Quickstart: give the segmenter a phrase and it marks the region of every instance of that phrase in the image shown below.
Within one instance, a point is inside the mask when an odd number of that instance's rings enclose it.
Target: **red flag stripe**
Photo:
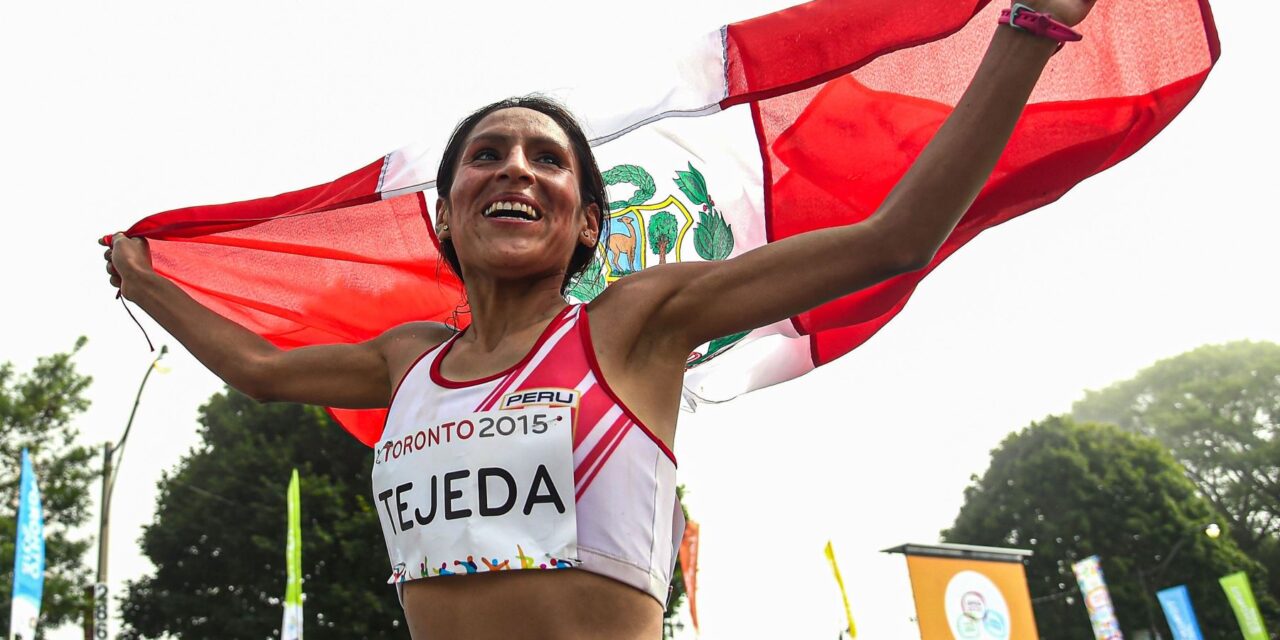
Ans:
[[[760,100],[813,86],[844,74],[886,53],[942,38],[962,28],[988,0],[973,2],[928,2],[906,3],[895,0],[818,0],[726,26],[726,59],[727,97],[721,101],[722,108],[752,100]]]
[[[371,202],[378,199],[377,189],[385,161],[385,157],[331,182],[274,196],[232,203],[181,208],[149,216],[132,226],[125,232],[128,237],[162,238],[166,239],[203,236],[253,225],[268,219]]]

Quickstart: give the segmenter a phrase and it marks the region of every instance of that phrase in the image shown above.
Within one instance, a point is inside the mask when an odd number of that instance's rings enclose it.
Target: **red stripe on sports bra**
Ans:
[[[592,449],[575,467],[575,485],[580,484],[608,447],[612,439],[617,437],[618,433],[631,423],[630,418],[623,412],[610,426]],[[599,459],[600,466],[602,466],[605,460]]]
[[[473,412],[481,412],[490,409],[504,391],[508,389],[512,382],[519,374],[521,370],[517,370],[509,373],[475,408]]]
[[[506,377],[484,400],[476,409],[477,412],[491,410],[503,394],[510,390],[516,379],[520,378],[522,372],[532,366],[535,372],[540,364],[550,358],[558,346],[563,343],[563,334],[552,343],[547,355],[535,362],[536,355],[559,329],[576,317],[577,307],[566,307],[543,331],[538,340],[522,360],[510,370]]]
[[[575,478],[575,485],[577,485],[575,496],[575,500],[580,500],[597,475],[604,467],[615,451],[632,427],[637,425],[633,422],[627,421],[624,426],[612,439],[602,456],[599,463],[593,468],[588,476],[584,480],[580,482]]]
[[[575,451],[579,448],[597,425],[600,420],[612,405],[612,401],[599,385],[598,383],[593,383],[582,395],[579,402],[579,416],[573,440],[573,447]]]
[[[640,419],[635,414],[611,387],[605,377],[597,359],[591,336],[589,315],[584,308],[578,325],[583,347],[583,351],[600,387],[604,390],[617,405],[654,443],[675,465],[676,458],[668,446]]]

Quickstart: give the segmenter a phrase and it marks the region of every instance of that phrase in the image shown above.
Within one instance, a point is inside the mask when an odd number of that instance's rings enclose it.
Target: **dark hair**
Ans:
[[[596,204],[598,209],[598,226],[600,231],[593,246],[577,244],[571,257],[561,289],[562,294],[573,279],[582,273],[593,258],[600,241],[607,232],[604,223],[608,202],[604,181],[585,133],[570,112],[562,105],[546,97],[532,95],[508,98],[485,106],[469,115],[457,125],[446,146],[437,171],[436,187],[439,196],[448,199],[464,143],[471,132],[480,121],[491,113],[508,108],[524,108],[536,111],[550,117],[567,135],[579,169],[579,188],[582,205]],[[457,276],[462,279],[461,266],[451,240],[441,239],[440,244],[441,253]]]

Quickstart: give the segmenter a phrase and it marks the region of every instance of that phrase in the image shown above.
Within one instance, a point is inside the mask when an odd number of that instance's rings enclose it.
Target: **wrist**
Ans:
[[[1010,8],[1001,13],[998,23],[1014,30],[1055,43],[1056,50],[1060,50],[1066,43],[1082,40],[1083,35],[1055,16],[1052,12],[1039,10],[1043,3],[1015,1]]]
[[[142,305],[144,301],[152,297],[164,279],[153,270],[149,268],[131,268],[121,272],[120,292],[122,296],[136,304]]]
[[[1044,0],[1015,0],[1015,2],[1011,3],[1010,7],[1014,4],[1021,4],[1038,13],[1046,13],[1052,15],[1051,3]]]
[[[1001,24],[997,28],[992,41],[992,47],[1007,52],[1005,65],[1022,61],[1043,67],[1059,48],[1059,43],[1049,39],[1041,37]]]

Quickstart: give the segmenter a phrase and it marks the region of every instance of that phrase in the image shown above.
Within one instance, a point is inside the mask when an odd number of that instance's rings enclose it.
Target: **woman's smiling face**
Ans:
[[[531,109],[517,107],[498,110],[482,118],[468,135],[457,164],[448,199],[439,200],[441,239],[450,239],[467,276],[486,273],[501,280],[563,274],[577,245],[593,246],[599,232],[595,204],[584,206],[580,190],[580,164],[563,129],[547,115]]]

